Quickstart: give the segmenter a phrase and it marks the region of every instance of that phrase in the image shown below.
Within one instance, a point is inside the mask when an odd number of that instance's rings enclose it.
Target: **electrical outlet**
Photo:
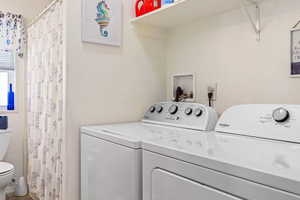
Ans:
[[[218,86],[216,82],[215,84],[211,84],[207,86],[207,93],[211,93],[212,91],[213,95],[212,100],[215,101],[217,100],[217,88]]]

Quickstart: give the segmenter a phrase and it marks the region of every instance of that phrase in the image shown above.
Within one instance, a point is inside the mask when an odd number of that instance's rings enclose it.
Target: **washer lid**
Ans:
[[[0,162],[0,175],[8,172],[14,169],[14,166],[12,164],[5,162]]]
[[[163,126],[154,124],[139,122],[135,123],[113,124],[108,125],[96,126],[86,126],[81,128],[81,132],[95,137],[122,145],[132,148],[138,149],[142,148],[142,142],[147,141],[157,141],[162,140],[167,138],[171,138],[177,135],[182,134],[197,133],[198,135],[201,131],[192,130],[173,127]]]

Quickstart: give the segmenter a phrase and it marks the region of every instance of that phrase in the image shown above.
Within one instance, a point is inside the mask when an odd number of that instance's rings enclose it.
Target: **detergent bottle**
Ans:
[[[146,0],[137,0],[136,2],[135,9],[136,13],[136,17],[138,17],[146,13]]]
[[[146,0],[146,10],[147,14],[149,12],[151,12],[157,9],[161,8],[161,0]]]
[[[137,0],[136,3],[135,7],[136,13],[136,17],[140,16],[147,13],[157,9],[161,8],[161,0]]]

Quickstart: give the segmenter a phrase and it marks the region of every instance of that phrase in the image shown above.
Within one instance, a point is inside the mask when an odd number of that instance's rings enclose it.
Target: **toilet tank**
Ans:
[[[0,130],[0,160],[3,160],[8,148],[9,143],[10,139],[10,131],[8,130]]]

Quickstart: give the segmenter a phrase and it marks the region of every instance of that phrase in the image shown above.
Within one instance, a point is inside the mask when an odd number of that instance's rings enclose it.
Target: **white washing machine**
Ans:
[[[221,117],[216,126],[216,132],[209,132],[205,134],[186,135],[182,133],[162,140],[148,140],[143,143],[143,200],[250,200],[300,200],[300,105],[240,105],[228,109]]]
[[[145,114],[144,118],[141,122],[95,126],[87,126],[81,128],[81,200],[142,200],[142,143],[147,140],[154,141],[165,140],[165,138],[173,138],[180,134],[189,135],[196,135],[201,134],[201,131],[210,130],[214,128],[217,121],[217,113],[212,109],[203,105],[192,103],[176,103],[166,102],[151,106]]]

